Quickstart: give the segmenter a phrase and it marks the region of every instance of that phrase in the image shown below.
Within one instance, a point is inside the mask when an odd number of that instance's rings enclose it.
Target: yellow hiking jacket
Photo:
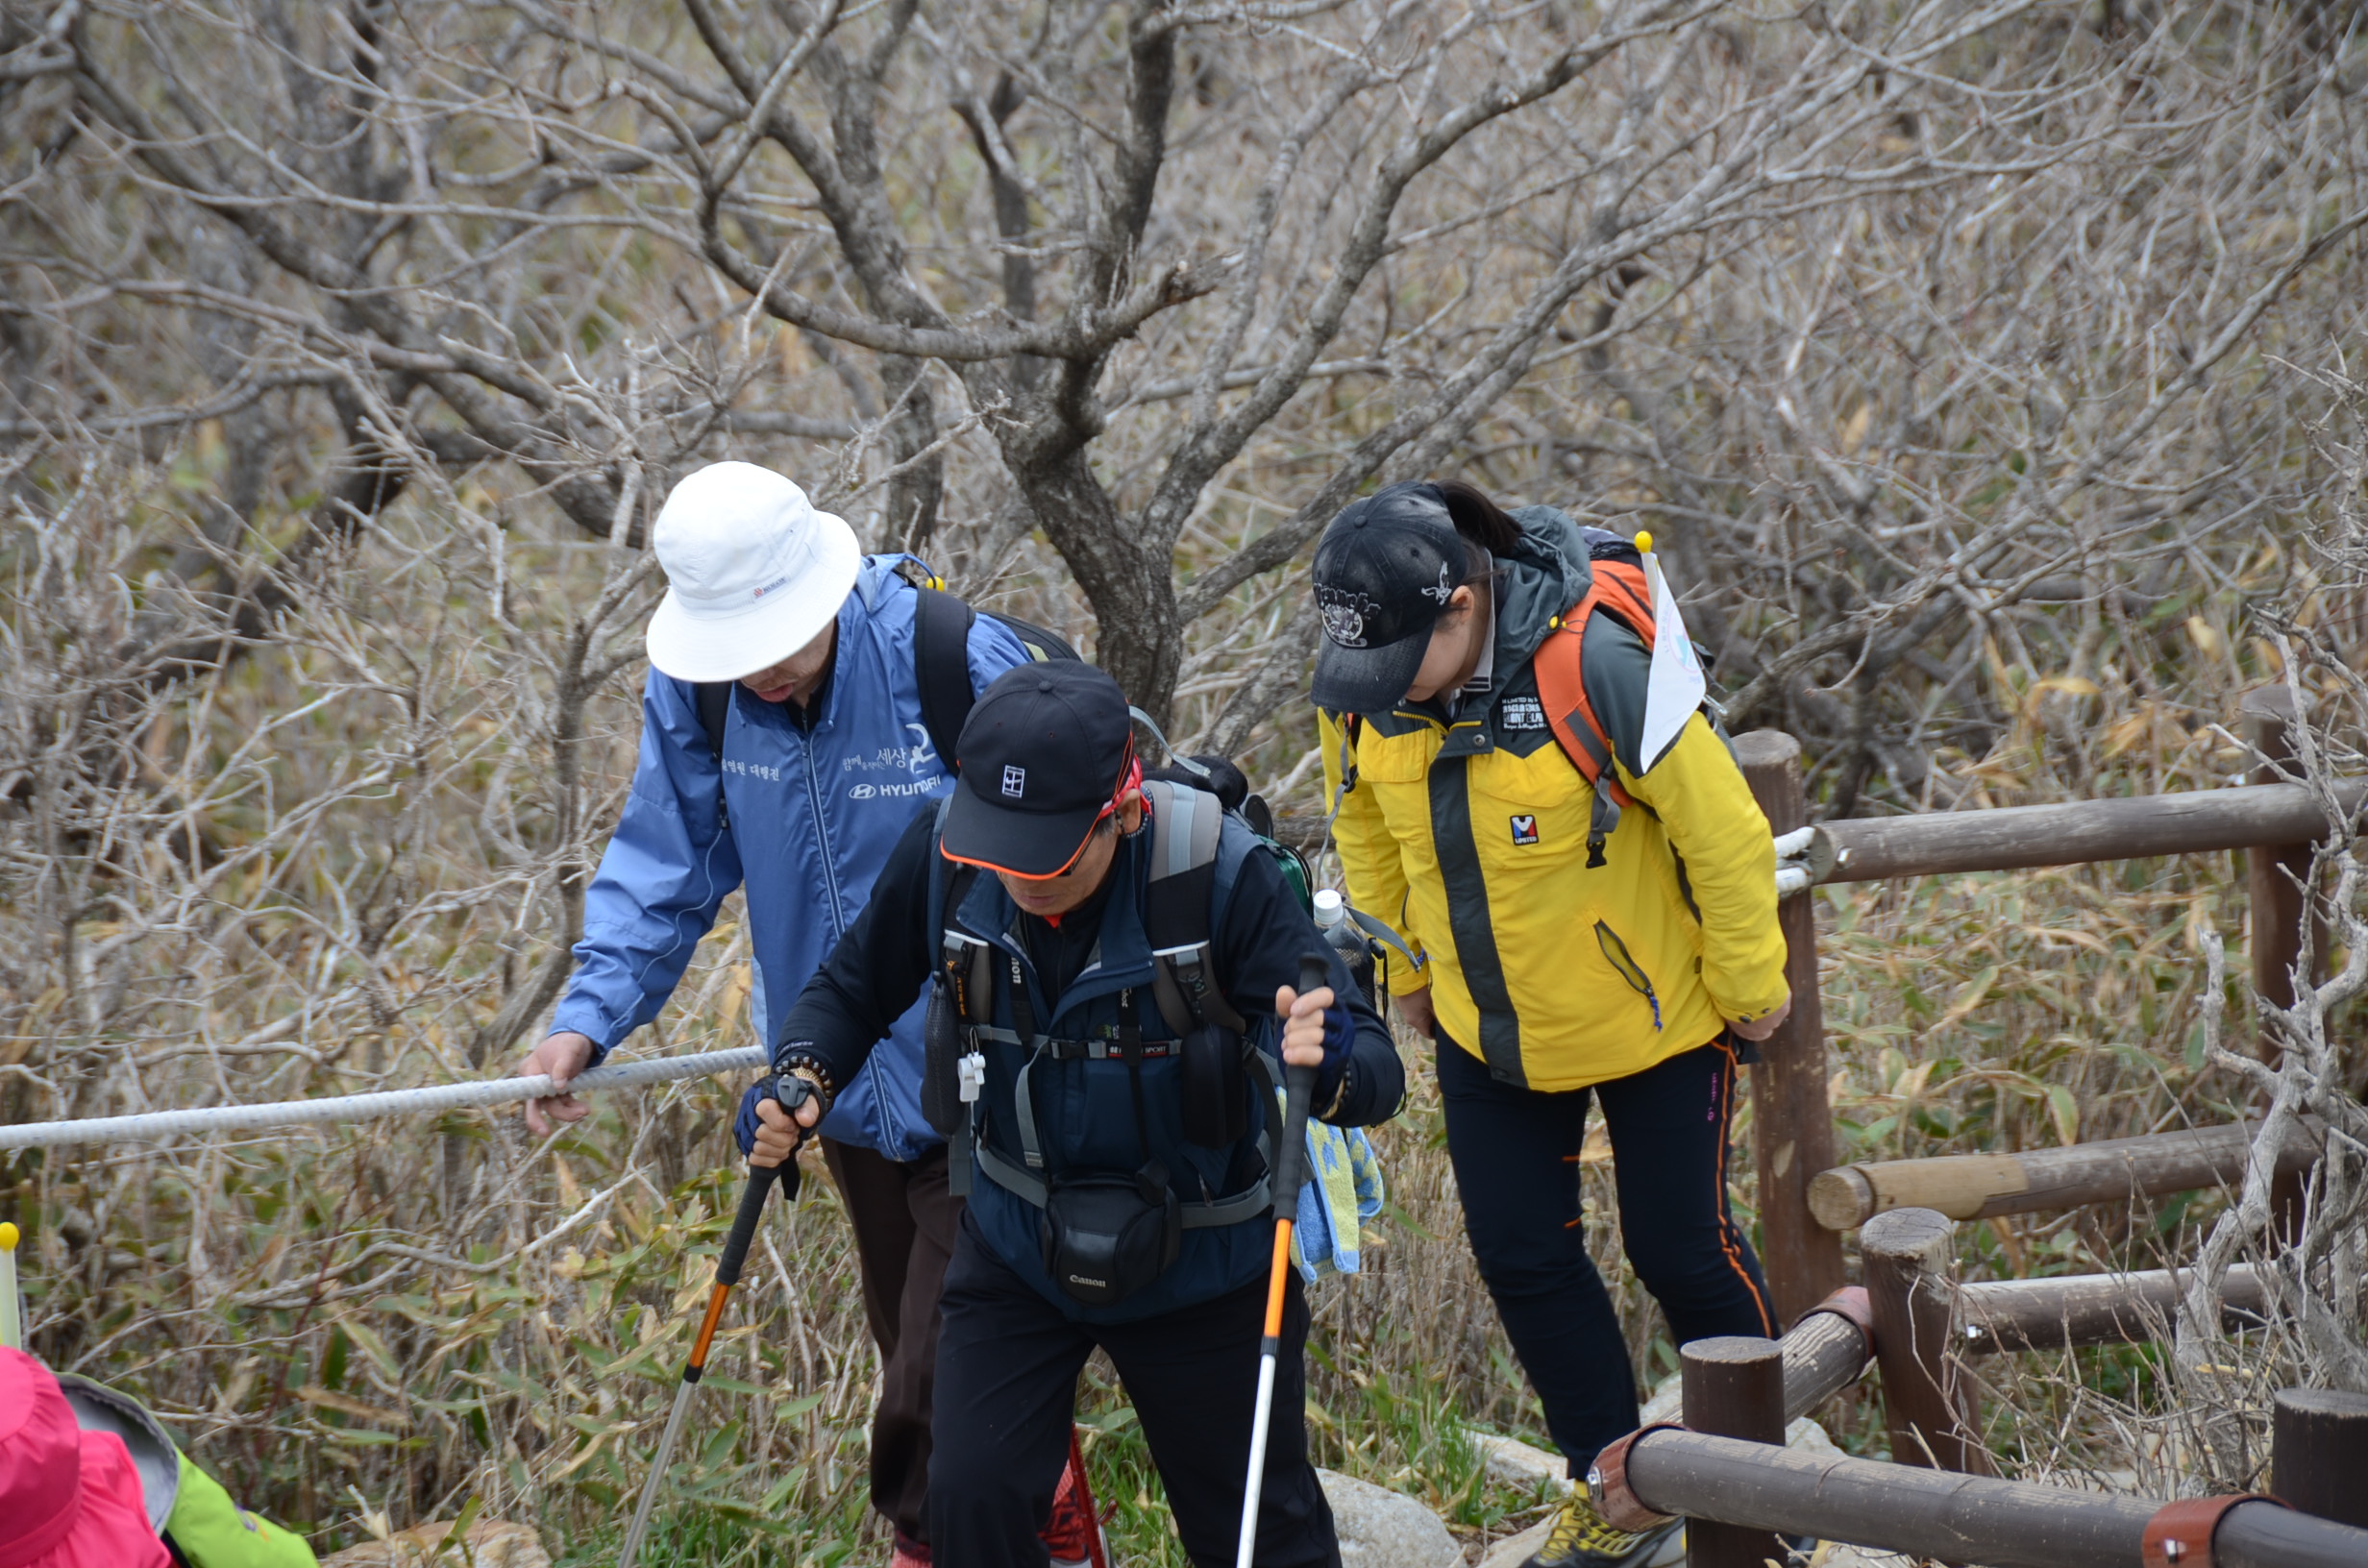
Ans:
[[[1391,971],[1394,994],[1430,986],[1440,1028],[1505,1082],[1549,1091],[1625,1077],[1713,1041],[1728,1018],[1750,1020],[1775,1008],[1786,996],[1786,946],[1777,924],[1771,831],[1721,740],[1699,714],[1647,775],[1634,773],[1648,655],[1632,632],[1600,615],[1587,632],[1588,697],[1613,734],[1619,781],[1635,799],[1606,842],[1604,867],[1585,867],[1592,791],[1551,737],[1527,661],[1558,613],[1585,593],[1587,548],[1573,524],[1548,507],[1517,511],[1525,548],[1498,565],[1493,667],[1486,693],[1468,691],[1451,720],[1433,703],[1358,717],[1352,740],[1343,715],[1320,715],[1328,789],[1352,774],[1334,827],[1352,903],[1389,921],[1425,965]]]

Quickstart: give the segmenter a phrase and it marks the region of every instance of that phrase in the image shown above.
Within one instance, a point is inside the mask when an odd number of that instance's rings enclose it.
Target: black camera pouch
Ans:
[[[1081,1175],[1049,1183],[1040,1231],[1044,1264],[1056,1285],[1073,1299],[1089,1306],[1105,1307],[1121,1303],[1153,1283],[1176,1259],[1180,1250],[1182,1208],[1158,1162],[1151,1162],[1133,1175]]]
[[[1127,1073],[1138,1135],[1144,1145],[1146,1164],[1132,1174],[1092,1172],[1056,1176],[1049,1181],[1039,1232],[1043,1262],[1056,1285],[1072,1298],[1089,1306],[1110,1306],[1123,1301],[1153,1283],[1180,1255],[1183,1211],[1163,1164],[1151,1152],[1142,1070],[1143,1043],[1131,988],[1120,996],[1120,1043]],[[1023,1032],[1033,1035],[1032,1022]]]
[[[1217,1025],[1202,1025],[1188,1032],[1178,1046],[1182,1128],[1188,1141],[1206,1148],[1224,1148],[1242,1140],[1247,1130],[1246,1076],[1242,1036]]]

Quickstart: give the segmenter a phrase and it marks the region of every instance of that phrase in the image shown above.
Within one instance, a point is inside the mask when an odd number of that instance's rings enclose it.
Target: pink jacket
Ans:
[[[112,1433],[82,1433],[54,1375],[25,1352],[0,1347],[0,1568],[172,1568],[167,1552],[148,1524],[138,1478],[123,1441]]]

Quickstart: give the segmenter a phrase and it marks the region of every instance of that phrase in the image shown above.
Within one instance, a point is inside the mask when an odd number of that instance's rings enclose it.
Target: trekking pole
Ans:
[[[24,1349],[15,1257],[19,1237],[18,1227],[11,1222],[0,1222],[0,1347]]]
[[[788,1201],[795,1202],[800,1177],[794,1151],[778,1167],[752,1165],[736,1217],[719,1260],[711,1295],[681,1377],[652,1469],[646,1481],[620,1556],[618,1568],[632,1567],[695,1388],[699,1383],[730,1291],[740,1279],[745,1260],[777,1177]],[[775,1098],[786,1113],[794,1113],[809,1096],[811,1089],[805,1080],[794,1076],[771,1078],[761,1098]]]
[[[1237,1568],[1251,1568],[1270,1421],[1298,1193],[1304,1175],[1306,1128],[1316,1073],[1313,1067],[1285,1066],[1286,1102],[1275,1160],[1273,1193],[1275,1223],[1250,1449],[1236,1560]],[[1324,956],[1306,953],[1299,958],[1298,996],[1328,985],[1329,969]]]

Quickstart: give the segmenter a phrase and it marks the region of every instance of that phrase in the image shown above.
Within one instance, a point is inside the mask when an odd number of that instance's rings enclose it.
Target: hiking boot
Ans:
[[[894,1548],[890,1568],[931,1568],[931,1549],[927,1544],[917,1541],[900,1531],[895,1533]]]
[[[1623,1531],[1602,1519],[1584,1491],[1572,1493],[1565,1502],[1544,1545],[1522,1564],[1522,1568],[1670,1568],[1684,1559],[1683,1521],[1673,1519],[1643,1532]]]
[[[1072,1455],[1061,1475],[1047,1523],[1040,1534],[1048,1550],[1050,1568],[1090,1568],[1109,1562],[1107,1548],[1081,1473],[1081,1456],[1073,1444]]]

